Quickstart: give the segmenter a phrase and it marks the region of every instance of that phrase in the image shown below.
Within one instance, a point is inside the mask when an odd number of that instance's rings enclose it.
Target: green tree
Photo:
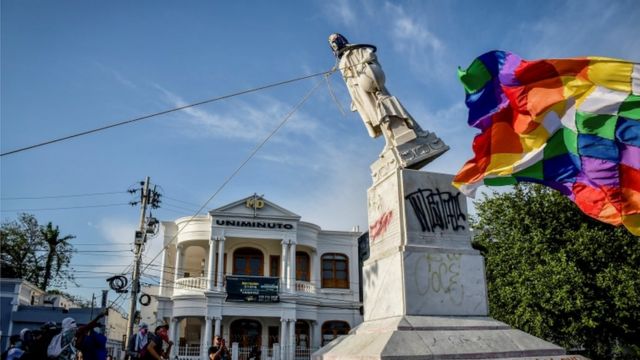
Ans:
[[[527,184],[516,186],[514,191],[506,194],[494,194],[476,203],[477,217],[473,222],[475,232],[474,245],[486,257],[486,270],[491,316],[522,330],[574,351],[582,352],[593,359],[640,359],[640,241],[623,227],[614,227],[586,216],[568,199],[556,191],[539,185]]]
[[[18,219],[16,220],[5,222],[0,226],[0,241],[2,246],[2,250],[0,254],[1,268],[3,277],[10,277],[21,278],[31,282],[37,285],[40,281],[40,277],[42,265],[41,257],[38,254],[38,250],[42,248],[43,244],[40,232],[40,228],[36,219],[33,215],[23,213],[18,215]]]
[[[49,223],[45,226],[39,225],[37,219],[31,214],[21,213],[16,220],[3,222],[0,228],[0,240],[2,251],[0,257],[1,271],[2,277],[10,277],[21,278],[31,282],[46,291],[49,286],[53,285],[62,286],[68,281],[73,281],[73,275],[69,270],[69,266],[74,249],[69,242],[75,236],[69,235],[60,238],[59,228]]]
[[[39,285],[42,290],[46,291],[51,282],[50,282],[52,274],[56,274],[56,278],[62,277],[67,279],[72,275],[66,270],[70,264],[73,247],[68,241],[76,237],[72,235],[67,235],[61,238],[58,225],[54,227],[50,221],[47,225],[42,227],[40,231],[44,242],[47,245],[48,249],[42,281]]]

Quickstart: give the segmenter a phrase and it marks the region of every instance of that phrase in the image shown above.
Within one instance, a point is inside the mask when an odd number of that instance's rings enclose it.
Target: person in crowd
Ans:
[[[141,322],[138,327],[138,332],[130,338],[127,353],[130,359],[142,359],[146,354],[146,349],[148,341],[148,326],[145,322]]]
[[[77,356],[76,356],[78,344],[82,344],[85,337],[90,329],[94,328],[97,325],[99,320],[107,314],[107,309],[101,313],[87,325],[78,327],[74,318],[68,317],[62,320],[62,334],[61,345],[63,349],[57,359],[58,360],[75,360]]]
[[[2,359],[13,360],[19,360],[24,354],[23,345],[19,335],[12,335],[9,340],[10,344],[9,348],[6,352],[2,353]]]
[[[29,348],[30,357],[27,359],[32,359],[36,360],[47,359],[47,349],[53,337],[60,332],[60,328],[56,326],[55,322],[48,322],[41,326],[39,330],[33,330],[32,333],[33,340]],[[23,359],[26,360],[27,358]]]
[[[168,336],[168,332],[169,326],[165,324],[156,327],[153,335],[149,337],[145,357],[142,358],[142,360],[164,360],[168,359],[173,345],[173,342],[169,340]],[[164,346],[165,342],[167,345],[166,351]]]
[[[20,360],[38,360],[44,358],[38,354],[38,350],[42,337],[42,333],[40,329],[32,330],[25,328],[20,331],[21,348],[24,352],[20,358]],[[45,357],[46,359],[46,352]]]
[[[106,360],[107,352],[106,345],[107,339],[102,333],[101,328],[98,326],[90,330],[90,331],[84,338],[80,345],[80,349],[83,355],[83,360]]]
[[[214,346],[210,347],[208,352],[210,360],[227,360],[231,359],[231,355],[227,347],[224,339],[220,336],[215,336],[214,342]]]

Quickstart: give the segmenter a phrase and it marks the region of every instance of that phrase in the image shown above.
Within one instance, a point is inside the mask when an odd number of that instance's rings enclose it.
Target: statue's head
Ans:
[[[348,40],[342,35],[338,33],[334,33],[330,35],[328,40],[331,47],[335,56],[339,58],[340,57],[341,57],[342,50],[347,46],[348,42]]]

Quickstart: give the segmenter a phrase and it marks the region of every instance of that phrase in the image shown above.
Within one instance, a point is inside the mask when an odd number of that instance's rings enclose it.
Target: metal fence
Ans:
[[[285,348],[284,354],[282,354],[280,346],[276,343],[271,349],[265,346],[258,349],[249,347],[238,347],[236,342],[229,349],[233,360],[285,360],[289,359],[289,351]],[[205,357],[206,354],[200,354],[200,348],[195,346],[187,347],[178,347],[177,360],[199,360]],[[318,350],[318,348],[310,348],[296,347],[293,360],[309,360],[312,353]]]

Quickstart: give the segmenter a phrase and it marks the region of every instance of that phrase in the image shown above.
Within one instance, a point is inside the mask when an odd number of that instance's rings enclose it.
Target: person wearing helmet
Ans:
[[[398,147],[405,144],[404,148],[419,146],[422,152],[429,151],[429,146],[424,147],[424,143],[428,140],[430,144],[434,144],[434,149],[440,149],[439,153],[433,152],[434,157],[443,153],[449,148],[433,133],[425,132],[406,110],[395,96],[390,95],[385,86],[385,75],[377,59],[375,46],[366,44],[350,44],[344,36],[338,33],[329,35],[329,43],[338,63],[338,67],[342,75],[352,99],[351,110],[359,113],[370,136],[374,138],[384,135],[386,143],[383,154],[387,149],[391,149],[400,154]],[[421,162],[415,164],[416,169],[425,164]]]

